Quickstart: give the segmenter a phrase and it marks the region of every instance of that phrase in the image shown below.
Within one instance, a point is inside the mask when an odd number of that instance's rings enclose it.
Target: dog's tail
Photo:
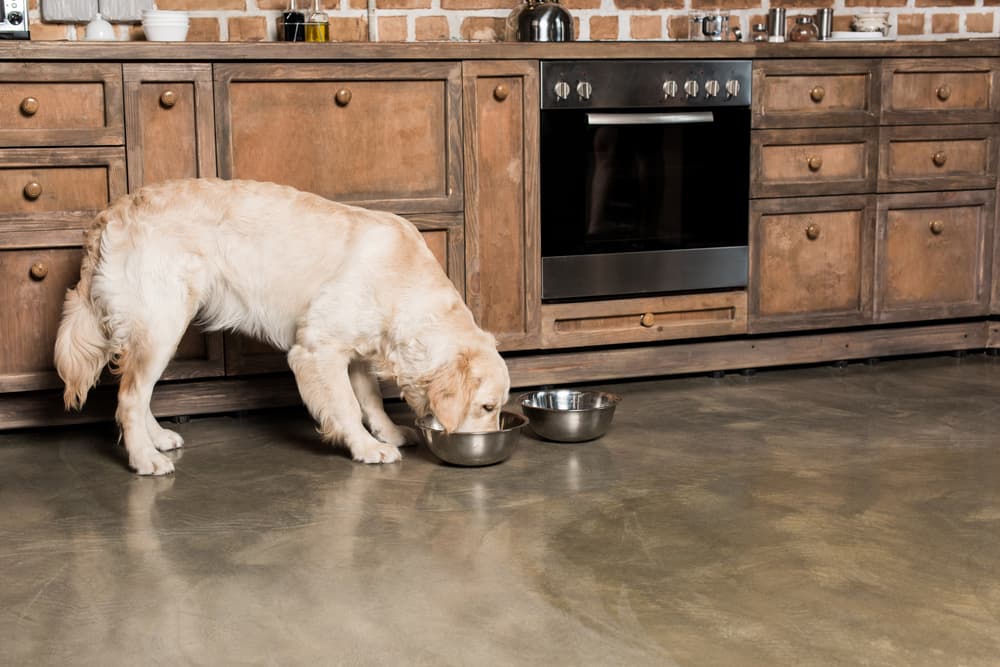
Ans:
[[[54,360],[56,369],[65,386],[64,402],[66,410],[82,408],[89,391],[97,382],[101,372],[112,356],[112,347],[101,325],[100,317],[90,295],[90,282],[99,257],[100,236],[104,226],[99,217],[99,223],[87,233],[86,254],[82,263],[80,282],[68,290],[65,298],[62,318],[55,343]]]

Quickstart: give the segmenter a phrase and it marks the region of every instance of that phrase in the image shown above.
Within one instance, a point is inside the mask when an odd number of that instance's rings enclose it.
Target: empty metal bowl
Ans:
[[[604,435],[610,426],[620,395],[601,391],[583,391],[566,389],[533,391],[522,395],[519,400],[525,415],[529,418],[532,430],[544,439],[563,442],[579,442],[596,439]]]
[[[502,412],[500,418],[500,430],[491,432],[458,432],[446,433],[439,422],[432,415],[416,420],[416,425],[432,453],[446,463],[463,466],[485,466],[501,462],[510,457],[518,445],[521,429],[529,422],[525,417],[511,412]]]

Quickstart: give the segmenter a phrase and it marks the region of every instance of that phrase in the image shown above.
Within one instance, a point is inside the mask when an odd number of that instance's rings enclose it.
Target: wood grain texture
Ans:
[[[994,60],[982,58],[950,59],[911,59],[900,58],[885,60],[882,65],[883,104],[881,118],[883,124],[976,123],[996,122],[1000,116],[1000,94]],[[947,88],[947,96],[941,92]]]
[[[958,125],[914,126],[889,126],[881,128],[879,140],[879,192],[896,192],[956,189],[992,188],[996,184],[998,155],[1000,151],[997,126],[992,124],[964,124]]]
[[[801,130],[756,130],[752,132],[751,163],[751,197],[757,197],[865,193],[874,191],[877,174],[878,145],[876,128],[859,128],[805,129]]]
[[[878,62],[869,60],[829,60],[819,61],[777,60],[773,61],[755,61],[753,69],[753,83],[752,124],[754,128],[863,126],[877,124],[880,92]]]

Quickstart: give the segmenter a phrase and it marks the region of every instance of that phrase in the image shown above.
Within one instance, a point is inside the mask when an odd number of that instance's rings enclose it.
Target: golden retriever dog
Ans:
[[[87,231],[80,282],[67,293],[55,347],[55,366],[65,385],[65,408],[80,409],[106,363],[120,376],[116,416],[132,468],[142,475],[165,475],[175,470],[172,461],[161,453],[182,446],[181,436],[160,426],[149,409],[153,388],[193,319],[209,330],[228,329],[255,337],[285,351],[303,399],[325,440],[346,444],[355,460],[368,463],[399,461],[399,447],[413,439],[413,430],[396,426],[384,412],[378,379],[392,379],[418,417],[432,412],[447,431],[497,431],[500,412],[509,394],[509,375],[493,336],[477,327],[473,316],[414,226],[396,215],[340,204],[284,186],[261,182],[188,179],[148,186],[111,204]]]

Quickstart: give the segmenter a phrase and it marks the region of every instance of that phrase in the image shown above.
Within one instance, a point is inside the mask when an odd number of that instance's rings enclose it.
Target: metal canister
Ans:
[[[833,8],[819,8],[816,13],[815,21],[818,31],[817,39],[822,40],[830,39],[832,37],[833,19]]]
[[[786,35],[786,9],[782,7],[774,7],[769,10],[768,17],[768,42],[784,42]]]

